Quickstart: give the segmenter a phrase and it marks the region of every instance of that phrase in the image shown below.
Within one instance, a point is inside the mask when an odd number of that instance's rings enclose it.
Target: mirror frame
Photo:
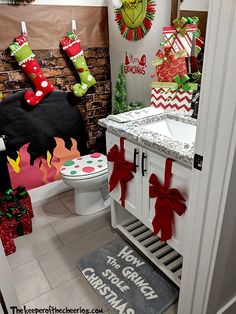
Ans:
[[[179,16],[180,0],[172,0],[171,7],[171,24],[172,22],[175,18],[179,17]]]

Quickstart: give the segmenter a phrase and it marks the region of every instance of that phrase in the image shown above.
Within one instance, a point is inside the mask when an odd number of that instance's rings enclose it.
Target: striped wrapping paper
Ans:
[[[185,50],[186,51],[188,56],[191,56],[191,52],[193,43],[193,35],[196,30],[197,32],[198,26],[195,24],[188,24],[184,27],[189,31],[187,31],[185,36],[183,36],[179,33],[177,31],[175,27],[173,26],[169,26],[163,27],[163,33],[165,36],[165,46],[170,46],[173,53],[177,52],[181,50]],[[202,43],[198,41],[198,46]]]

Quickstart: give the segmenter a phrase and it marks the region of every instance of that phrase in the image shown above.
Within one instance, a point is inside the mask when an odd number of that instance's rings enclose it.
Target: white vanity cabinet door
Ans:
[[[142,150],[146,155],[144,166],[146,170],[143,177],[143,223],[149,228],[153,231],[152,221],[155,215],[155,206],[156,198],[149,198],[149,178],[153,172],[158,178],[162,185],[164,181],[165,169],[165,165],[166,159],[156,153],[146,150]],[[171,188],[175,188],[179,190],[187,201],[189,197],[190,183],[191,170],[174,162],[173,161],[172,167]],[[188,207],[185,212],[182,216],[178,216],[175,212],[174,217],[173,235],[172,239],[167,242],[173,248],[179,253],[183,255],[184,242],[185,232],[187,217]],[[185,204],[188,205],[188,202]],[[158,235],[160,236],[160,232]]]
[[[139,169],[140,168],[139,163],[139,157],[141,154],[141,148],[133,143],[126,139],[124,140],[125,158],[127,161],[134,162],[134,150],[136,149],[138,154],[136,156],[136,164],[138,165],[137,172],[132,174],[134,175],[133,179],[128,182],[127,185],[125,203],[125,208],[132,214],[140,220],[142,220],[142,178]],[[113,134],[109,132],[106,132],[106,137],[107,153],[115,144],[120,148],[120,137]],[[121,193],[120,184],[118,184],[115,188],[110,194],[113,199],[121,204],[120,199]],[[110,179],[111,174],[113,170],[113,163],[108,161],[108,178]]]

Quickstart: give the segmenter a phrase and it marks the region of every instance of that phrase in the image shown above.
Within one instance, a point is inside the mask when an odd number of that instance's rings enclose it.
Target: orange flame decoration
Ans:
[[[57,144],[53,152],[53,156],[47,151],[47,160],[41,157],[36,159],[34,166],[30,166],[30,156],[27,151],[28,144],[26,144],[20,148],[16,161],[8,157],[8,166],[13,187],[20,185],[24,185],[28,189],[35,188],[60,179],[60,169],[64,162],[74,158],[80,156],[80,153],[77,149],[77,145],[76,140],[72,139],[72,146],[70,150],[66,149],[64,141],[60,138],[54,138]]]

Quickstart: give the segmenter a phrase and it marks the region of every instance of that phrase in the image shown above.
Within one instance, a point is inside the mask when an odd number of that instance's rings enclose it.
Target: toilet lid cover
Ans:
[[[61,168],[60,171],[62,175],[74,177],[77,176],[84,176],[95,175],[95,174],[99,175],[99,172],[105,172],[103,171],[107,169],[107,157],[104,155],[100,153],[94,153],[87,155],[78,157],[72,160],[66,161]]]

